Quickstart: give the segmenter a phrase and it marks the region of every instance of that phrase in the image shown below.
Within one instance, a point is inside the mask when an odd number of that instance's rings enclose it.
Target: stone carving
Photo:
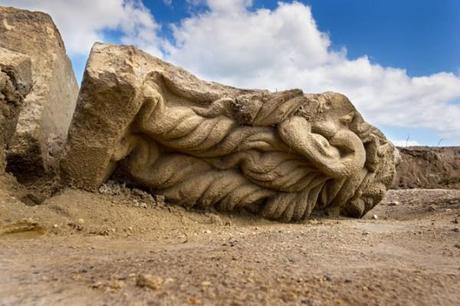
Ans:
[[[78,92],[78,86],[73,72],[71,63],[66,54],[63,42],[59,33],[50,16],[41,12],[33,12],[14,8],[0,7],[0,47],[28,56],[31,60],[33,87],[31,91],[24,99],[23,107],[20,113],[15,135],[11,141],[8,152],[8,169],[20,176],[27,176],[40,175],[57,167],[74,109]]]
[[[73,184],[88,189],[95,189],[108,178],[116,167],[131,180],[164,195],[169,202],[189,207],[216,207],[222,210],[246,209],[272,219],[287,221],[305,219],[314,211],[360,217],[381,200],[395,173],[395,148],[380,131],[366,123],[347,98],[339,93],[306,94],[297,89],[278,92],[258,90],[245,90],[202,81],[182,70],[131,47],[97,44],[93,47],[87,66],[74,117],[71,125],[65,157],[62,162],[63,175]]]
[[[0,174],[4,172],[6,164],[5,157],[5,150],[9,144],[11,139],[14,134],[20,110],[22,106],[24,98],[29,92],[32,84],[31,77],[31,65],[30,58],[19,53],[0,48]]]

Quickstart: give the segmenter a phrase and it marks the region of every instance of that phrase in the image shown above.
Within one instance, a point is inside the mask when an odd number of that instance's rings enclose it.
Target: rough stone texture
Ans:
[[[39,174],[52,169],[57,166],[57,162],[59,158],[75,106],[78,93],[78,86],[72,68],[71,63],[66,54],[62,39],[50,16],[40,12],[33,12],[12,8],[0,7],[0,47],[30,56],[32,64],[33,89],[24,100],[24,106],[20,114],[15,136],[12,140],[8,154],[8,167],[11,171],[19,173]]]
[[[30,90],[32,84],[31,77],[31,62],[29,57],[0,47],[0,174],[4,172],[6,164],[5,155],[6,149],[15,131],[20,109],[23,103],[23,100]]]
[[[133,181],[164,195],[169,202],[189,207],[216,207],[222,210],[246,209],[272,219],[288,221],[307,218],[313,211],[360,217],[380,201],[391,183],[395,172],[395,148],[380,131],[367,124],[346,97],[338,93],[306,94],[297,89],[273,93],[261,90],[244,90],[200,80],[180,68],[175,67],[132,47],[97,44],[92,49],[87,65],[62,164],[63,176],[72,184],[88,189],[95,189],[111,175],[116,167]]]
[[[460,147],[406,147],[404,148],[398,148],[401,156],[401,161],[397,168],[397,173],[392,188],[439,188],[460,189]]]

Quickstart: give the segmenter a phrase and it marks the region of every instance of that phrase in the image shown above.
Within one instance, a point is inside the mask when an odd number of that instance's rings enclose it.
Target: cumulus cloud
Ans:
[[[279,90],[297,87],[309,92],[338,91],[346,94],[369,121],[378,126],[397,128],[423,128],[434,131],[448,143],[458,143],[460,139],[460,105],[451,101],[460,101],[460,75],[442,72],[420,77],[410,77],[404,69],[387,67],[371,62],[368,57],[350,58],[345,50],[332,50],[329,36],[319,30],[309,6],[296,2],[286,3],[280,2],[275,10],[253,9],[253,0],[185,0],[189,6],[199,6],[198,12],[171,26],[173,40],[168,40],[160,35],[160,27],[170,25],[159,25],[152,14],[140,0],[0,0],[0,4],[44,11],[51,15],[60,29],[69,52],[74,55],[86,55],[94,41],[119,41],[126,44],[133,44],[153,54],[175,63],[206,79],[248,88],[264,88]],[[166,3],[175,4],[170,0],[162,0]]]
[[[69,53],[73,55],[87,55],[94,41],[107,41],[111,39],[107,33],[111,31],[117,32],[117,35],[121,35],[120,42],[128,44],[135,44],[146,49],[150,52],[157,55],[161,54],[160,50],[161,40],[157,35],[159,27],[150,11],[146,8],[140,0],[67,0],[63,1],[59,0],[0,0],[1,5],[17,7],[46,12],[51,15],[58,27],[65,41],[66,47]]]
[[[460,76],[450,73],[441,73],[420,77],[410,77],[404,69],[385,67],[371,62],[367,56],[353,59],[348,58],[346,50],[332,51],[330,38],[319,30],[312,15],[310,7],[297,2],[289,3],[279,3],[277,8],[273,10],[261,9],[251,10],[251,0],[207,0],[208,10],[184,20],[173,28],[174,41],[166,47],[166,58],[193,71],[202,77],[244,87],[260,87],[277,90],[295,87],[311,92],[334,90],[346,93],[369,121],[378,125],[415,128],[420,127],[433,129],[444,137],[458,141],[460,137],[460,106],[448,102],[460,98]]]

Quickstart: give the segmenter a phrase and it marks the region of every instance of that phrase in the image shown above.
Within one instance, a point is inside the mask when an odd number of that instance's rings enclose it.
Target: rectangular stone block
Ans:
[[[29,56],[31,61],[33,87],[31,91],[24,99],[24,105],[20,113],[16,130],[8,150],[8,169],[17,175],[28,174],[40,175],[56,168],[65,140],[74,109],[78,92],[78,87],[72,67],[59,32],[50,16],[41,12],[33,12],[14,8],[0,7],[0,47]]]

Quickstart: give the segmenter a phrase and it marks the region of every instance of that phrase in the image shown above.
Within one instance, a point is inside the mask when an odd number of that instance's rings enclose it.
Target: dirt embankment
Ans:
[[[362,219],[311,219],[304,222],[289,224],[269,221],[244,213],[227,214],[186,209],[163,202],[161,197],[150,196],[142,191],[108,182],[96,193],[65,188],[37,206],[28,190],[15,183],[14,178],[0,176],[0,276],[0,305],[308,305],[457,305],[460,298],[460,190],[390,190],[384,201]]]
[[[460,146],[455,147],[398,147],[401,157],[401,161],[397,169],[397,173],[392,187],[396,189],[403,188],[426,188],[430,189],[435,188],[460,189]]]

